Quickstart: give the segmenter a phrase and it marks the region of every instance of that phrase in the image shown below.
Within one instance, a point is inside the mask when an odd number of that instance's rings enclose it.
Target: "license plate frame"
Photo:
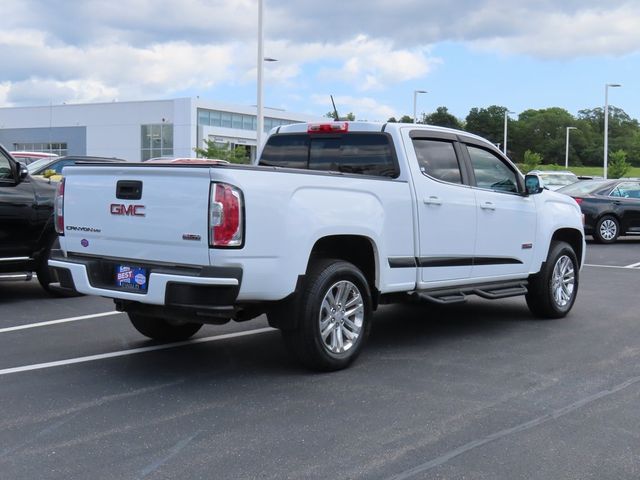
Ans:
[[[147,268],[123,264],[118,264],[115,266],[114,277],[115,286],[122,289],[142,292],[146,292],[148,289],[148,270]]]

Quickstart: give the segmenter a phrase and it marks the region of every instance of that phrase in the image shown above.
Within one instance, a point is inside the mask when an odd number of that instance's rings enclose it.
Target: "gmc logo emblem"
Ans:
[[[114,204],[110,204],[110,212],[112,215],[139,216],[144,217],[145,215],[144,211],[145,207],[144,205],[134,205]]]

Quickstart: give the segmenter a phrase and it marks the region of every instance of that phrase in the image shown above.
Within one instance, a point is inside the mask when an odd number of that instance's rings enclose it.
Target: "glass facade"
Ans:
[[[18,151],[27,151],[36,152],[51,153],[56,155],[63,156],[67,155],[68,151],[67,142],[55,142],[53,143],[13,143],[13,150]]]
[[[197,112],[198,125],[230,128],[244,130],[251,130],[255,131],[257,128],[257,119],[256,115],[250,115],[206,109],[198,109]],[[295,123],[294,121],[265,117],[264,120],[264,131],[267,132],[275,127]]]
[[[141,125],[141,160],[145,161],[151,158],[166,156],[173,156],[173,124],[162,124]]]

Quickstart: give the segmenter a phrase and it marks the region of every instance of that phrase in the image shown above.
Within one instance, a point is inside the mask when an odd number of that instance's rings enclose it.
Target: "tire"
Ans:
[[[202,327],[202,323],[189,323],[178,325],[171,324],[167,320],[157,317],[148,316],[129,312],[128,315],[131,322],[135,329],[143,335],[154,340],[165,342],[173,342],[186,340],[194,335]]]
[[[71,297],[80,296],[81,294],[73,289],[69,288],[63,288],[59,286],[59,279],[55,269],[48,266],[48,261],[50,257],[51,250],[60,248],[59,240],[57,236],[53,236],[48,242],[48,245],[40,258],[38,266],[36,270],[37,279],[41,286],[46,292],[55,297]]]
[[[371,328],[372,303],[369,285],[361,271],[351,263],[340,260],[323,259],[313,263],[309,269],[297,308],[298,321],[296,329],[282,331],[286,345],[298,360],[308,368],[320,371],[333,371],[345,368],[351,364],[360,353]]]
[[[567,242],[554,241],[551,245],[547,259],[539,273],[531,277],[529,283],[529,290],[526,296],[527,305],[534,316],[541,318],[560,318],[566,316],[573,306],[578,291],[579,279],[579,268],[577,258],[571,246]]]
[[[605,215],[599,219],[594,230],[593,237],[599,243],[607,244],[614,243],[617,239],[620,233],[620,224],[617,218],[611,215]]]

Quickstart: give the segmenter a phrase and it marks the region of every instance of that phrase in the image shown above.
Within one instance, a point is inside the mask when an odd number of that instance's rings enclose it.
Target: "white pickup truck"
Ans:
[[[303,363],[314,369],[333,370],[348,366],[360,352],[371,326],[372,314],[379,304],[410,300],[443,304],[462,302],[470,294],[492,299],[523,295],[534,316],[550,318],[564,317],[574,305],[585,248],[581,211],[572,198],[542,188],[536,176],[526,177],[491,143],[465,132],[423,125],[336,122],[323,124],[296,124],[272,130],[256,166],[123,164],[67,168],[56,199],[56,222],[61,248],[48,263],[57,269],[62,284],[84,293],[114,298],[117,309],[127,312],[136,330],[153,339],[175,341],[189,338],[204,324],[248,320],[266,312],[270,325],[281,330],[286,343]]]

